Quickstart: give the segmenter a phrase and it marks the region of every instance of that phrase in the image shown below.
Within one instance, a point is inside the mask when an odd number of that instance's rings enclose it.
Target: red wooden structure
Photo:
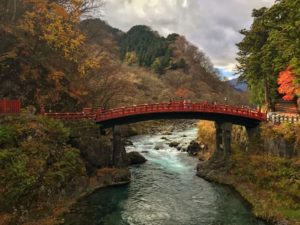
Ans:
[[[21,105],[19,100],[11,100],[4,99],[0,100],[0,114],[7,114],[16,113],[20,113],[20,109]]]
[[[266,120],[266,115],[259,111],[244,107],[239,107],[219,104],[201,103],[194,103],[174,102],[169,103],[165,103],[149,104],[118,108],[116,109],[112,109],[104,111],[96,116],[96,121],[101,122],[107,120],[130,115],[150,113],[171,112],[193,112],[212,113],[225,114],[229,115],[246,117],[252,119],[256,119],[262,121]]]
[[[89,119],[94,120],[99,123],[119,118],[130,116],[153,113],[192,112],[209,113],[220,114],[220,116],[225,115],[229,115],[242,117],[252,119],[259,121],[266,121],[266,114],[261,112],[257,110],[251,109],[247,107],[240,107],[218,104],[214,104],[205,102],[197,103],[173,102],[168,103],[161,103],[149,104],[137,105],[106,110],[98,109],[94,111],[86,109],[82,112],[68,113],[45,113],[45,115],[51,118],[61,119],[66,120],[72,120]]]

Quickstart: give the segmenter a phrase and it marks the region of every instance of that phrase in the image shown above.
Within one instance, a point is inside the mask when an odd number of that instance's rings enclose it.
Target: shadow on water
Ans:
[[[130,225],[122,221],[121,214],[123,208],[122,204],[128,197],[128,185],[123,185],[121,186],[117,186],[105,188],[102,188],[83,198],[77,202],[71,210],[70,213],[64,216],[64,225]]]

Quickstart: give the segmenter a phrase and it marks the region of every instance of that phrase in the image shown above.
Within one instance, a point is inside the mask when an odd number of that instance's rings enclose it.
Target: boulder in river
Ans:
[[[123,142],[124,146],[133,146],[133,142],[127,139],[124,139]]]
[[[137,164],[142,164],[146,162],[147,161],[145,157],[138,152],[132,151],[134,152],[131,152],[127,153],[128,164],[130,165]]]
[[[168,138],[163,136],[163,137],[160,138],[167,141],[170,141]]]
[[[178,145],[179,147],[179,143],[175,141],[171,141],[173,142],[169,143],[170,148],[171,147],[175,147],[175,149]]]
[[[178,145],[177,147],[176,145],[176,149],[179,151],[183,151],[183,150],[182,146]]]
[[[197,155],[197,154],[201,149],[200,144],[193,140],[193,142],[192,140],[187,148],[187,151],[189,155],[193,155],[193,156]]]

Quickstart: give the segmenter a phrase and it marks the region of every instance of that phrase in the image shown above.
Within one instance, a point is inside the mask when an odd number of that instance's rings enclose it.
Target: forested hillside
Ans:
[[[0,98],[20,98],[23,106],[34,105],[37,109],[42,105],[46,105],[46,110],[67,111],[76,111],[85,106],[95,107],[101,106],[106,108],[128,104],[165,101],[182,97],[187,99],[196,100],[223,101],[225,97],[235,103],[246,103],[245,94],[238,93],[225,82],[220,81],[218,75],[208,57],[195,46],[190,43],[182,36],[175,34],[163,37],[149,27],[142,25],[133,26],[128,32],[124,32],[110,26],[105,22],[99,19],[81,20],[82,16],[93,7],[89,0],[81,1],[41,1],[29,0],[27,1],[16,1],[14,5],[11,1],[0,1],[1,21],[0,30],[1,34],[0,57]]]

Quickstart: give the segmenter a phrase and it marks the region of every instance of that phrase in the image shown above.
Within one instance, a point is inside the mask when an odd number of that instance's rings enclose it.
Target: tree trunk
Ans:
[[[300,98],[297,98],[297,110],[299,114],[300,112]]]
[[[267,112],[268,111],[274,112],[275,110],[275,104],[273,100],[272,99],[270,91],[269,82],[269,78],[267,74],[264,78],[264,82],[265,94],[264,92],[265,96],[264,95],[265,99],[265,103],[267,108]]]
[[[268,112],[271,108],[271,104],[269,96],[269,92],[268,81],[268,79],[266,75],[264,78],[264,86],[265,92],[264,94],[265,102],[267,110]]]

